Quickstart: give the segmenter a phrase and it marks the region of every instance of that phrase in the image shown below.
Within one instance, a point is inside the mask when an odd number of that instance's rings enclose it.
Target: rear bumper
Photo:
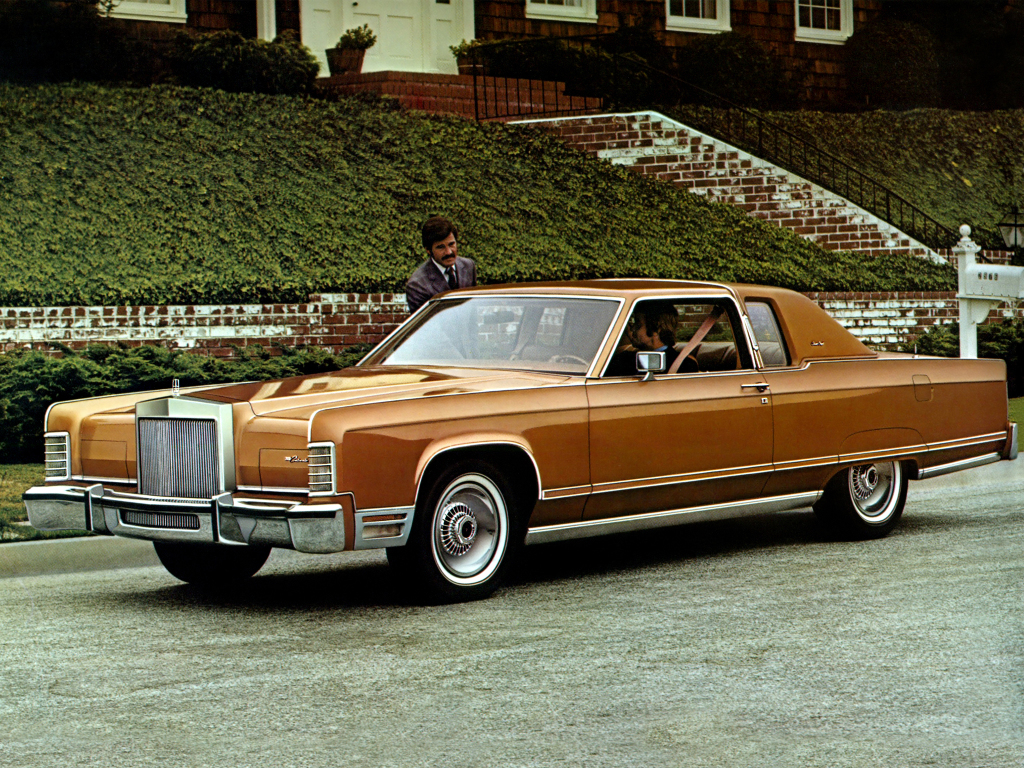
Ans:
[[[37,530],[84,530],[98,533],[159,541],[271,546],[315,553],[339,552],[345,549],[344,513],[341,504],[307,504],[299,502],[254,500],[223,493],[211,500],[196,500],[157,498],[117,492],[98,484],[86,488],[75,486],[46,486],[30,488],[23,496],[30,522]]]

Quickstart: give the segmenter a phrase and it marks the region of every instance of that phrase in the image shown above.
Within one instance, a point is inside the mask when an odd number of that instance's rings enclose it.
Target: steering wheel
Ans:
[[[566,354],[557,354],[552,356],[548,360],[549,363],[557,363],[574,362],[579,363],[585,367],[589,366],[589,361],[577,356]]]

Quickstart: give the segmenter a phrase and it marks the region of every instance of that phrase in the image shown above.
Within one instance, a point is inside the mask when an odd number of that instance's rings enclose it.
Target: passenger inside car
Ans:
[[[640,302],[627,323],[617,348],[605,370],[604,377],[637,376],[636,355],[637,351],[664,351],[666,355],[665,374],[725,371],[743,368],[730,315],[722,304],[705,302],[701,303],[662,301]]]

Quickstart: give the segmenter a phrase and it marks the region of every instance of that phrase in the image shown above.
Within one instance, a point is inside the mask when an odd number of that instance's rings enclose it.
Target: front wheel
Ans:
[[[236,585],[255,575],[269,558],[271,548],[258,546],[236,546],[154,541],[155,551],[162,564],[172,575],[181,580],[199,586],[213,588]]]
[[[897,525],[905,506],[908,484],[908,478],[901,461],[879,462],[850,467],[836,475],[828,484],[822,497],[814,507],[815,512],[838,533],[849,538],[864,539],[880,538],[888,534]]]
[[[435,478],[426,494],[418,505],[410,539],[405,547],[387,549],[389,562],[419,599],[429,603],[456,602],[478,599],[488,596],[499,586],[523,538],[511,486],[500,471],[485,462],[466,462],[451,467]]]

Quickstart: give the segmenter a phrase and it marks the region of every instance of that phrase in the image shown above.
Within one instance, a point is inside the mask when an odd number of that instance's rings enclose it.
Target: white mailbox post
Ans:
[[[958,293],[961,358],[977,358],[977,325],[986,319],[991,310],[1003,302],[1024,298],[1024,267],[1008,266],[976,263],[975,255],[982,249],[970,239],[971,228],[964,224],[960,229],[961,238],[953,249],[953,253],[958,259]]]

